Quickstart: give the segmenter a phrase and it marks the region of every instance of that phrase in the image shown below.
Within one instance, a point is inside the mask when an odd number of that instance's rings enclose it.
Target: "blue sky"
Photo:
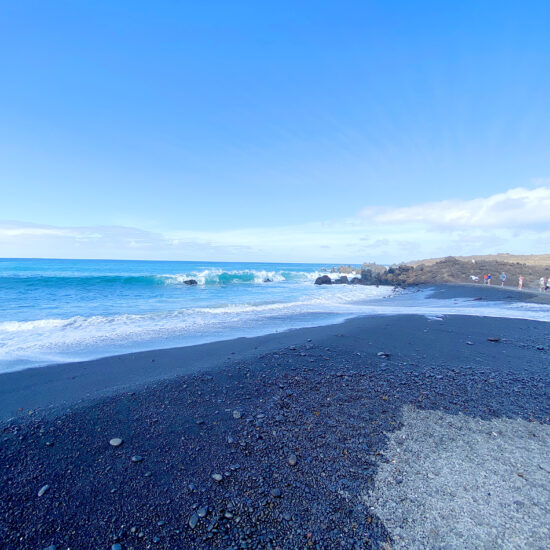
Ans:
[[[550,227],[546,198],[550,190],[550,5],[546,2],[116,2],[3,2],[0,12],[0,182],[0,256],[121,257],[183,259],[385,261],[451,253],[520,252],[544,252]],[[467,208],[468,213],[441,224],[427,214]],[[500,196],[513,213],[502,221]],[[489,219],[479,220],[480,204],[487,206]]]

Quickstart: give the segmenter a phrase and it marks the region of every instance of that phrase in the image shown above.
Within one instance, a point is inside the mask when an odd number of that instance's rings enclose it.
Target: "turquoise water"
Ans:
[[[351,315],[354,304],[386,295],[389,290],[370,287],[319,287],[312,284],[323,266],[307,264],[228,263],[74,260],[0,259],[0,371],[58,362],[91,358],[124,352],[197,343],[335,321]],[[192,278],[198,281],[198,286],[186,286],[183,281]]]
[[[301,327],[333,323],[358,315],[403,314],[420,314],[436,320],[447,314],[480,315],[550,321],[550,307],[544,304],[473,301],[469,299],[427,300],[428,292],[395,293],[390,287],[344,285],[316,286],[313,281],[321,273],[322,265],[296,264],[120,261],[0,259],[0,372],[67,361],[87,359],[134,351],[187,345],[242,336],[252,336]],[[192,277],[200,284],[188,287],[183,282]]]

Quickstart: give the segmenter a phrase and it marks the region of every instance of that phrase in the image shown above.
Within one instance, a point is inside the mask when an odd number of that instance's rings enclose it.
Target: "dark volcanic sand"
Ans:
[[[548,324],[530,321],[450,316],[439,322],[416,316],[357,318],[342,324],[211,345],[216,351],[206,370],[154,382],[145,387],[97,399],[63,411],[26,411],[3,424],[0,452],[2,498],[0,502],[0,537],[2,549],[81,548],[109,548],[118,541],[122,548],[378,548],[393,543],[392,534],[363,499],[372,490],[390,435],[401,429],[404,406],[479,419],[519,419],[548,426],[550,414],[550,341]],[[198,357],[192,350],[167,350],[135,355],[136,361],[159,364],[175,358],[183,362]],[[118,357],[91,362],[98,371],[116,369]],[[11,386],[28,409],[32,398]],[[116,436],[125,441],[118,449],[108,444]],[[223,475],[220,482],[211,479],[214,472]],[[39,498],[38,491],[47,484],[50,488]],[[193,517],[204,506],[206,517]],[[144,458],[140,463],[130,461],[135,454]],[[488,342],[487,337],[500,337],[499,343]],[[296,465],[289,465],[290,455],[296,455]],[[391,353],[390,358],[376,355],[380,351]],[[24,372],[16,379],[24,383]]]

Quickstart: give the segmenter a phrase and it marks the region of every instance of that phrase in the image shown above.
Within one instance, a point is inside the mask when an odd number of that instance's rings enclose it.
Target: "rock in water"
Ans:
[[[218,473],[214,473],[213,475],[212,473],[212,479],[216,481],[216,482],[220,482],[223,478],[223,476],[222,475]]]
[[[184,283],[185,285],[192,286],[197,285],[198,283],[197,281],[193,279],[188,279],[190,280],[185,280]]]
[[[234,419],[240,419],[242,415],[242,413],[240,411],[236,410],[234,410],[232,414]]]
[[[139,462],[143,461],[143,457],[139,455],[135,455],[131,457],[131,461],[135,463],[139,463]]]
[[[271,495],[276,498],[280,498],[281,497],[281,493],[280,489],[276,488],[273,488],[271,491]]]
[[[331,278],[327,275],[322,275],[315,280],[315,284],[318,285],[330,285],[333,283],[332,282]]]
[[[296,455],[292,454],[291,454],[288,459],[288,464],[291,466],[295,466],[297,462],[297,458]]]
[[[112,545],[111,550],[122,550],[122,547],[120,543],[116,543]]]
[[[121,444],[122,446],[123,440],[120,438],[112,438],[109,442],[111,446],[115,447],[119,447]]]
[[[38,492],[38,497],[40,497],[42,496],[49,490],[50,486],[51,485],[47,484],[43,486],[42,486]]]

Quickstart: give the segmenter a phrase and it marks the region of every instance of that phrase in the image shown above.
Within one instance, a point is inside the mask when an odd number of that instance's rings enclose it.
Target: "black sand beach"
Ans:
[[[0,375],[1,467],[0,540],[4,549],[78,548],[410,548],[547,547],[550,534],[550,452],[550,331],[547,323],[508,319],[450,316],[437,320],[405,315],[357,318],[341,324],[177,349],[153,351]],[[451,287],[441,291],[451,296],[518,298],[514,293],[476,287]],[[120,446],[109,445],[112,437],[124,440]]]

